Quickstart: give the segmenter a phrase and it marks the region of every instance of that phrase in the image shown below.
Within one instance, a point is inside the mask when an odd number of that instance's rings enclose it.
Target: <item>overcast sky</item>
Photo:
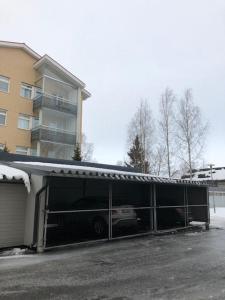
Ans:
[[[126,150],[126,136],[128,124],[138,105],[141,98],[148,99],[154,113],[157,113],[159,97],[166,87],[171,87],[179,98],[186,88],[192,88],[195,102],[202,108],[203,115],[210,123],[210,131],[205,155],[206,161],[214,163],[218,166],[225,166],[225,28],[225,0],[66,0],[62,1],[54,0],[1,0],[0,19],[0,40],[24,42],[41,55],[47,53],[86,83],[88,89],[93,95],[84,104],[83,128],[88,140],[94,143],[94,156],[98,162],[115,163],[119,160],[123,160]]]

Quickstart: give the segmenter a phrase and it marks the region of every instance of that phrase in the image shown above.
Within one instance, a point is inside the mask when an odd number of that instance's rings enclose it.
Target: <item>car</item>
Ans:
[[[79,199],[72,204],[70,210],[73,212],[64,214],[60,222],[62,227],[70,228],[70,230],[90,229],[96,237],[102,237],[106,236],[109,230],[109,216],[108,199],[104,197],[89,197],[83,197]],[[126,228],[131,227],[138,226],[139,219],[133,206],[131,205],[118,205],[112,207],[111,212],[111,220],[113,228]]]

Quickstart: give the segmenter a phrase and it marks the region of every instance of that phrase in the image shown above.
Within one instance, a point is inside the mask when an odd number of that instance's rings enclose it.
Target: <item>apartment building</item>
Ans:
[[[41,56],[23,43],[17,43],[0,41],[0,150],[6,146],[10,153],[22,154],[55,158],[67,159],[71,159],[74,149],[75,143],[81,143],[82,119],[82,105],[83,101],[90,97],[90,93],[85,89],[85,84],[48,55]]]

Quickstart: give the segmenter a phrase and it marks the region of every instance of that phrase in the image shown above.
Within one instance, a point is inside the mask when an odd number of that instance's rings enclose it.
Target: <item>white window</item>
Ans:
[[[5,147],[5,144],[0,143],[0,150],[2,150],[3,151]]]
[[[30,116],[21,114],[19,115],[18,124],[18,128],[28,130],[32,127],[30,127],[31,120]]]
[[[7,77],[1,76],[0,77],[0,91],[8,93],[9,91],[9,79]]]
[[[16,154],[27,155],[29,155],[29,148],[28,147],[16,146]]]
[[[0,109],[0,126],[3,125],[7,124],[6,123],[6,111]]]
[[[32,86],[27,84],[22,84],[21,86],[21,90],[20,95],[23,97],[30,99],[32,98]]]

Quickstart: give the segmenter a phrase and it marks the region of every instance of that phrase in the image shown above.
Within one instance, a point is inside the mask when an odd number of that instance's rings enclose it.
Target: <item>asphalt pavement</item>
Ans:
[[[0,257],[0,299],[21,299],[25,300],[44,299],[106,300],[157,299],[163,300],[168,299],[176,300],[187,299],[225,299],[225,229],[212,229],[208,231],[190,232],[160,236],[149,236],[86,246],[81,246],[58,250],[52,250],[43,254],[35,254],[13,257]]]

